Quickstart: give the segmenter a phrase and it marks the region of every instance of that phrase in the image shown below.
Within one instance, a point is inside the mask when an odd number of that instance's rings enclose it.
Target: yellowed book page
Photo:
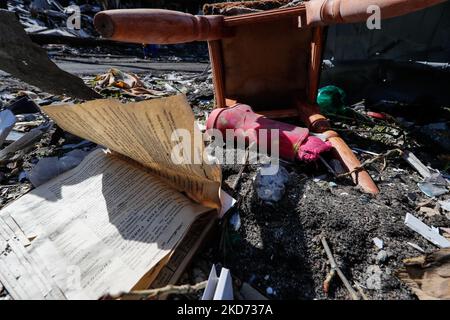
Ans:
[[[42,266],[55,282],[68,299],[96,299],[107,293],[115,293],[132,289],[145,274],[171,253],[198,217],[212,209],[197,204],[182,194],[169,186],[162,180],[98,148],[87,156],[79,166],[59,176],[25,195],[0,211],[0,216],[11,216],[26,235],[38,235],[26,249],[31,256],[42,262]]]
[[[201,133],[195,125],[194,115],[184,95],[170,97],[123,104],[119,100],[109,99],[96,100],[77,105],[53,105],[43,107],[44,112],[48,114],[60,127],[67,131],[106,147],[118,153],[135,160],[171,182],[171,185],[184,192],[197,201],[205,205],[216,208],[220,208],[219,192],[221,177],[221,171],[219,166],[204,163],[202,156],[204,146]],[[171,154],[175,147],[180,145],[181,138],[172,135],[176,129],[183,129],[188,131],[192,140],[190,153],[186,152],[182,154],[184,161],[189,155],[191,161],[185,161],[181,164],[173,163]],[[196,137],[197,144],[193,143]]]
[[[195,221],[188,234],[182,241],[171,255],[169,260],[160,271],[155,279],[151,284],[151,288],[159,288],[171,284],[175,284],[179,279],[190,261],[208,236],[214,226],[216,221],[209,218],[208,215],[204,215]]]
[[[136,284],[133,290],[141,290],[149,288],[160,288],[170,284],[175,284],[179,279],[189,263],[200,247],[204,242],[217,220],[215,216],[207,213],[197,219],[193,224],[186,235],[179,244],[175,250],[163,260]],[[125,298],[129,298],[131,296],[125,296]]]

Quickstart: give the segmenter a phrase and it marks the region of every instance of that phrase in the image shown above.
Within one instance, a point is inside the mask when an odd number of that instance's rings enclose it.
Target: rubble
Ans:
[[[422,298],[420,291],[407,289],[392,272],[403,266],[403,260],[421,252],[431,256],[436,249],[435,244],[445,245],[445,231],[441,237],[431,226],[444,231],[450,227],[446,175],[448,171],[448,157],[443,150],[432,147],[416,136],[420,123],[412,119],[400,121],[385,109],[372,111],[374,104],[370,101],[362,101],[355,105],[345,106],[344,112],[330,112],[331,127],[344,138],[380,189],[378,196],[367,196],[352,184],[341,163],[326,154],[316,163],[283,162],[276,176],[262,176],[260,166],[251,164],[224,164],[222,181],[224,187],[238,199],[234,209],[227,213],[221,221],[226,245],[219,245],[221,236],[214,234],[183,274],[177,286],[160,290],[125,293],[143,298],[160,297],[169,293],[178,298],[199,299],[206,285],[204,281],[211,265],[218,262],[234,276],[226,284],[234,286],[236,299],[350,299],[356,296],[360,299],[415,299],[415,294]],[[76,164],[86,152],[95,148],[96,144],[63,131],[40,113],[40,107],[53,103],[77,103],[76,99],[51,94],[21,82],[9,75],[0,75],[0,100],[3,110],[11,109],[17,122],[7,137],[0,152],[2,156],[0,181],[1,206],[11,203],[37,186]],[[108,98],[116,98],[124,102],[140,101],[182,93],[186,94],[197,120],[204,121],[211,112],[214,104],[212,71],[207,68],[202,72],[144,70],[124,71],[123,66],[134,58],[119,55],[110,61],[114,68],[106,66],[101,73],[87,73],[82,77],[87,85]],[[340,268],[346,280],[345,284],[335,278],[324,291],[324,282],[336,267]],[[326,267],[330,257],[325,253],[321,240],[325,233],[331,246],[334,265]],[[30,24],[30,31],[45,33],[44,28],[26,19],[27,13],[23,12],[20,19]],[[424,126],[426,130],[445,131],[445,126],[440,117],[431,122],[438,125]],[[161,56],[159,60],[177,69],[177,59]],[[66,47],[65,55],[74,59],[85,54]],[[406,265],[408,270],[426,269],[423,264]],[[60,162],[65,158],[79,155],[70,164]],[[416,233],[404,225],[404,218],[408,213],[408,225],[412,225]],[[52,18],[62,19],[64,11],[51,9],[58,12]],[[401,150],[394,155],[385,156],[390,150]],[[422,221],[420,225],[412,218],[412,214]],[[370,118],[375,112],[384,116]],[[290,118],[282,121],[298,124]],[[58,47],[46,49],[57,53]],[[117,298],[127,296],[122,293],[112,297]],[[238,152],[229,146],[226,151]]]
[[[423,178],[427,178],[431,176],[431,172],[429,168],[424,165],[414,154],[407,150],[403,152],[403,159],[409,163],[412,167],[416,169]]]
[[[155,90],[146,88],[146,86],[136,75],[132,74],[126,73],[117,69],[111,69],[106,73],[95,77],[94,81],[100,92],[104,92],[103,88],[107,88],[108,90],[112,90],[111,88],[121,89],[124,94],[140,99],[146,99],[167,96],[168,93],[172,94],[178,90],[171,88],[167,88],[167,83],[164,91]]]
[[[416,199],[412,203],[412,211],[420,200],[420,193],[416,183],[423,179],[401,161],[401,159],[389,159],[386,169],[380,173],[376,170],[380,167],[375,163],[368,167],[371,173],[382,178],[382,198],[374,203],[364,204],[360,202],[360,196],[353,191],[351,187],[338,182],[336,188],[336,194],[347,193],[350,198],[344,202],[339,202],[334,194],[319,186],[315,186],[310,175],[311,182],[295,183],[304,179],[303,172],[299,171],[301,167],[289,165],[290,177],[286,187],[285,199],[272,208],[253,204],[254,194],[252,177],[256,175],[256,168],[249,165],[242,175],[241,181],[236,188],[237,194],[246,193],[249,198],[239,205],[240,209],[241,227],[238,231],[239,237],[237,243],[232,246],[232,251],[227,254],[228,265],[232,271],[236,268],[236,276],[248,282],[251,273],[261,274],[261,280],[271,269],[257,267],[255,263],[259,264],[265,261],[271,261],[270,257],[275,254],[280,263],[278,271],[273,271],[275,275],[273,281],[279,283],[287,283],[277,288],[277,295],[269,298],[307,297],[307,293],[311,292],[309,297],[324,297],[321,292],[321,283],[326,275],[319,268],[313,267],[315,285],[304,278],[302,267],[297,274],[300,282],[292,282],[278,274],[289,273],[290,268],[282,254],[278,253],[279,248],[275,243],[285,243],[287,249],[282,250],[295,259],[304,259],[305,250],[312,250],[312,256],[300,264],[307,263],[315,266],[313,260],[322,259],[315,253],[313,237],[315,228],[308,231],[309,244],[305,246],[304,242],[299,242],[299,248],[311,248],[309,249],[294,249],[283,239],[296,239],[299,230],[310,228],[312,221],[319,221],[319,226],[330,226],[329,230],[335,232],[336,228],[343,228],[339,220],[347,221],[346,216],[358,214],[356,219],[367,219],[362,217],[366,214],[372,216],[375,221],[391,221],[390,215],[398,217],[392,230],[382,222],[379,233],[375,223],[366,226],[370,231],[372,227],[376,227],[362,238],[361,224],[357,224],[348,221],[350,230],[346,227],[341,231],[357,236],[361,243],[367,243],[362,247],[358,246],[354,249],[361,257],[355,260],[355,256],[339,251],[338,257],[354,268],[357,280],[366,285],[366,278],[358,276],[361,271],[355,266],[361,264],[362,269],[370,259],[362,252],[369,251],[374,247],[371,240],[375,235],[383,238],[385,245],[392,249],[391,238],[397,239],[396,233],[400,231],[398,240],[394,240],[395,257],[387,261],[388,265],[395,263],[399,264],[399,260],[417,252],[413,247],[409,252],[406,238],[417,243],[426,250],[430,250],[430,246],[413,236],[405,237],[398,225],[403,220],[400,216],[404,211],[403,197],[405,193],[411,192],[416,194]],[[365,293],[370,297],[411,298],[410,294],[398,288],[390,293],[378,293],[383,285],[377,285],[379,274],[375,273],[373,282],[374,288]],[[296,214],[289,214],[287,220],[288,224],[276,221],[274,228],[283,230],[283,236],[276,241],[273,233],[274,244],[270,246],[272,227],[263,225],[265,220],[272,225],[273,219],[270,215],[279,216],[280,209],[285,212],[292,210]],[[201,105],[199,100],[192,100],[194,109],[198,117],[204,118],[204,110],[209,110],[212,104]],[[240,169],[240,165],[224,168],[224,182],[230,176],[232,182]],[[254,250],[250,249],[246,239],[253,239],[262,244],[265,251],[257,254]],[[343,298],[348,296],[337,290],[335,284],[331,289],[332,296]],[[87,142],[69,142],[64,143],[65,148],[76,148],[77,143],[82,143],[78,148],[82,148]],[[263,284],[258,279],[253,285],[263,293],[268,286]],[[242,252],[256,262],[240,258],[236,250],[243,245]],[[146,81],[159,81],[158,78],[165,79],[163,76],[140,77]],[[188,98],[192,97],[196,85],[194,81],[188,88]],[[312,291],[298,292],[292,288],[307,288],[312,285]],[[326,223],[330,215],[326,212],[332,212],[336,216],[331,224]],[[178,73],[176,77],[180,79],[191,76],[188,74]],[[345,243],[349,246],[355,242],[348,237]],[[373,148],[373,145],[359,144],[361,148]],[[260,231],[256,231],[260,222],[262,218],[262,226]],[[304,188],[309,190],[303,200]],[[318,172],[309,168],[309,174]],[[380,213],[384,210],[388,210],[386,216]],[[260,217],[261,210],[268,211]],[[301,209],[296,209],[299,200]],[[322,172],[327,173],[326,168],[321,168]],[[372,149],[382,153],[382,149]],[[402,185],[407,181],[407,189]],[[399,168],[404,171],[395,172]],[[253,238],[258,235],[263,238]],[[342,126],[348,125],[343,121]],[[209,81],[210,91],[212,85]],[[192,279],[187,281],[195,283]],[[375,135],[380,135],[374,130]],[[242,269],[242,264],[247,265]],[[9,187],[10,193],[13,187]],[[349,209],[348,203],[352,203]],[[381,209],[376,208],[381,205]]]
[[[207,14],[211,15],[211,14],[234,15],[247,13],[254,12],[260,12],[260,11],[273,9],[281,7],[291,2],[291,0],[272,0],[268,1],[243,1],[231,3],[209,4],[204,4],[203,11]]]
[[[422,134],[432,141],[437,145],[446,150],[450,150],[450,128],[446,122],[439,122],[437,123],[433,123],[421,126],[419,130]]]
[[[1,150],[0,151],[0,161],[8,160],[18,151],[26,151],[27,148],[33,146],[33,144],[40,140],[47,131],[51,129],[52,124],[48,123],[50,124],[45,124],[29,131],[16,141]]]
[[[24,27],[27,33],[53,35],[61,35],[69,37],[91,37],[95,36],[95,31],[92,24],[92,15],[102,10],[99,5],[84,5],[78,6],[70,5],[63,7],[58,1],[48,0],[40,0],[26,1],[14,0],[9,2],[9,9],[18,15],[21,23]],[[79,28],[75,23],[68,23],[70,17],[73,16],[74,12],[80,12],[80,24]]]

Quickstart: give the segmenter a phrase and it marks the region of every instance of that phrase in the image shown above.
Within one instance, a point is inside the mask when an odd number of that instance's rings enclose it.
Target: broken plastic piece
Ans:
[[[16,122],[16,119],[14,115],[11,111],[6,109],[0,112],[0,147],[4,142],[11,131],[13,127]]]
[[[387,119],[386,115],[382,114],[383,113],[369,111],[368,113],[367,111],[367,115],[372,118],[381,120],[385,120]]]
[[[402,155],[403,159],[411,165],[414,169],[418,171],[418,172],[423,178],[427,178],[431,175],[431,171],[411,152],[407,150],[405,150]]]
[[[4,160],[12,156],[16,151],[27,148],[35,142],[39,140],[52,126],[51,122],[50,124],[44,124],[37,128],[35,128],[28,132],[16,141],[6,147],[0,151],[0,160]]]
[[[418,233],[431,242],[435,245],[441,248],[450,248],[450,241],[443,237],[438,233],[437,233],[430,227],[409,213],[407,213],[405,219],[405,225],[414,231]]]
[[[433,197],[441,195],[447,193],[448,191],[446,188],[440,187],[428,182],[421,182],[423,183],[418,183],[418,185],[420,189],[423,193],[429,197]]]
[[[421,191],[429,197],[434,197],[442,195],[448,192],[446,179],[442,177],[443,176],[439,173],[434,173],[429,176],[430,177],[425,178],[423,182],[418,183],[418,185]]]
[[[217,275],[215,265],[213,264],[208,280],[206,287],[201,300],[234,300],[233,292],[233,288],[231,274],[228,268],[222,268],[219,278]]]
[[[222,218],[225,213],[235,205],[236,201],[234,198],[222,189],[219,190],[219,195],[221,206],[221,208],[219,212],[219,218]]]

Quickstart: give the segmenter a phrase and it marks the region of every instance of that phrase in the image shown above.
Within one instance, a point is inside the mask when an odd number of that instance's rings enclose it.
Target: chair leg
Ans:
[[[328,141],[332,144],[334,156],[339,159],[349,172],[353,171],[357,168],[359,168],[361,164],[352,151],[342,138],[334,131],[330,130],[329,122],[324,116],[320,114],[319,106],[302,103],[297,103],[301,120],[309,127],[311,131],[318,133],[324,133],[326,136]],[[378,188],[370,176],[365,170],[362,169],[355,172],[351,175],[354,183],[362,188],[364,192],[375,194],[380,193]]]

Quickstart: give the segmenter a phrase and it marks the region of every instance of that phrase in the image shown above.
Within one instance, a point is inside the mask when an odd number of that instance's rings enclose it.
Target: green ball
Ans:
[[[345,109],[345,105],[346,95],[344,91],[340,88],[332,85],[326,86],[318,90],[317,103],[323,113],[334,114],[338,114],[343,113]]]

